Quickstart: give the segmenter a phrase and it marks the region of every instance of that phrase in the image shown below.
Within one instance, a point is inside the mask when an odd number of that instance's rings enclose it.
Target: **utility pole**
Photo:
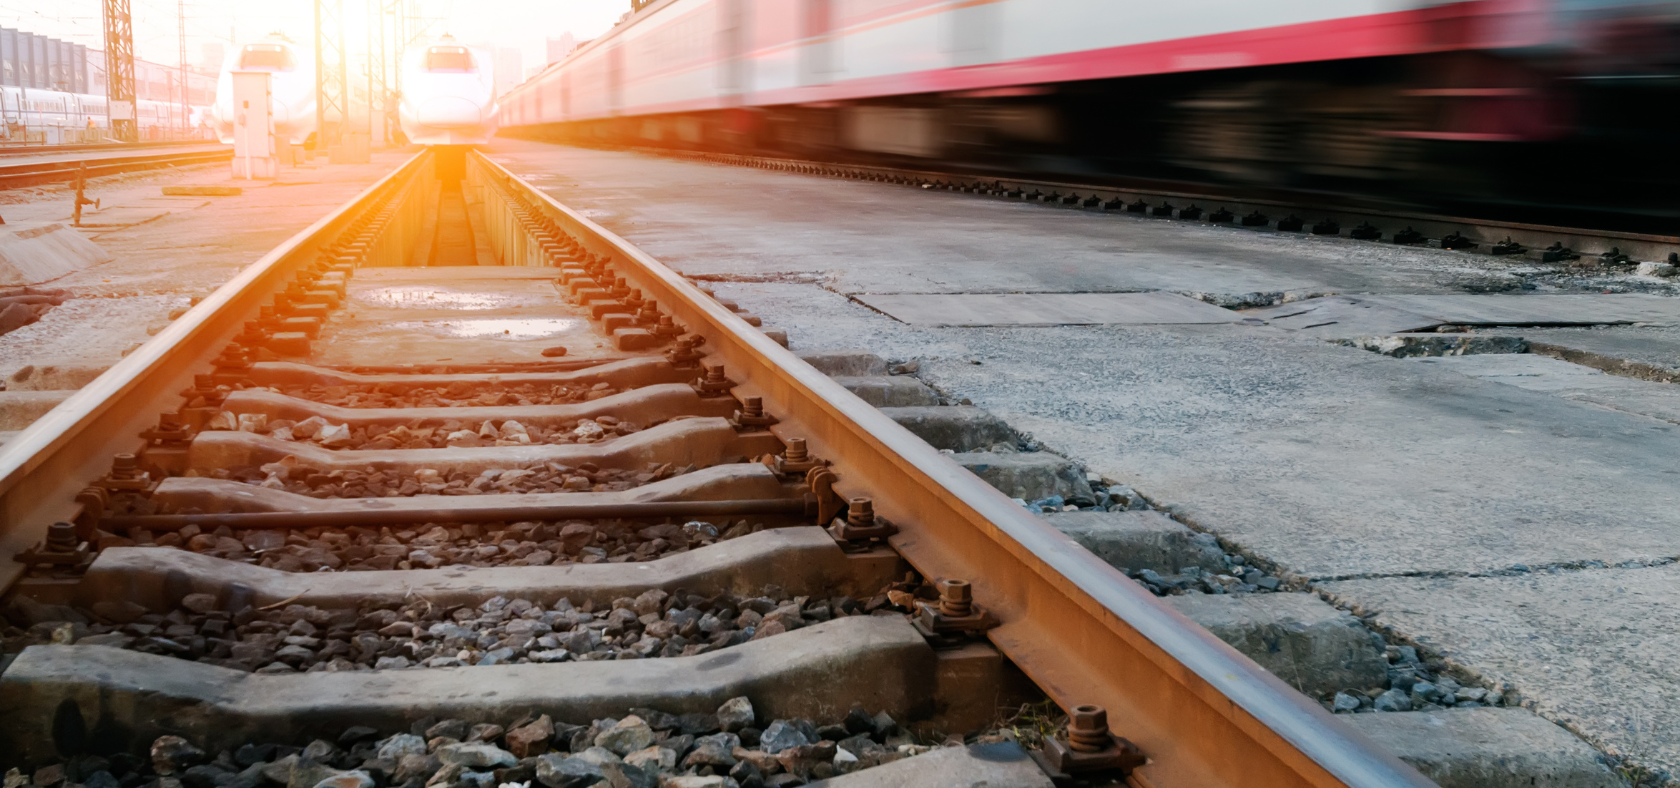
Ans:
[[[343,7],[343,0],[315,0],[315,26],[317,121],[318,125],[316,151],[331,150],[340,144],[344,128],[350,119]]]
[[[178,12],[179,70],[181,90],[181,118],[179,127],[183,137],[186,133],[190,117],[189,104],[189,86],[187,62],[187,52],[186,33],[184,19],[184,0],[178,0]]]
[[[388,94],[385,0],[367,0],[368,34],[368,111],[370,143],[384,146],[388,138],[384,120]]]
[[[132,24],[129,0],[103,0],[104,37],[106,50],[107,102],[108,127],[114,139],[125,142],[138,141],[136,117],[136,92],[134,66]]]

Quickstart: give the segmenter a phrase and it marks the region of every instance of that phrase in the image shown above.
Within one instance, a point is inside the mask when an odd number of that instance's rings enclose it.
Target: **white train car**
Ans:
[[[488,143],[498,130],[499,110],[495,95],[494,61],[489,51],[457,44],[452,37],[446,35],[434,44],[413,49],[404,57],[402,77],[403,91],[399,101],[398,113],[403,132],[411,142],[428,145],[475,145]]]
[[[60,144],[95,142],[108,138],[107,98],[103,96],[9,86],[0,87],[0,141]],[[207,108],[188,106],[189,118],[183,126],[179,105],[151,100],[136,101],[136,120],[141,140],[189,134],[198,127],[197,119]]]
[[[1601,162],[1604,151],[1625,152],[1620,165],[1595,164],[1578,174],[1634,173],[1645,191],[1672,200],[1680,159],[1642,156],[1641,151],[1672,149],[1680,94],[1674,64],[1680,48],[1680,0],[1185,0],[1172,4],[1106,0],[651,0],[621,23],[502,97],[502,133],[584,143],[736,151],[866,162],[945,161],[1041,168],[1037,172],[1105,172],[1323,186],[1404,181],[1420,193],[1454,196],[1473,186],[1499,184],[1500,199],[1526,200],[1561,160]],[[1627,192],[1613,179],[1604,188]]]
[[[232,73],[236,71],[262,71],[272,74],[270,89],[273,99],[272,113],[277,137],[302,146],[317,132],[316,81],[313,53],[305,51],[276,33],[261,41],[247,44],[235,49],[227,55],[218,77],[216,101],[213,110],[213,125],[220,140],[228,144],[233,143],[233,128],[236,115],[233,99]]]

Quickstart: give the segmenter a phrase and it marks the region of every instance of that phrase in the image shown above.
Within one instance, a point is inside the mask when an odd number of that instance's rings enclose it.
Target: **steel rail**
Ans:
[[[258,316],[260,306],[275,292],[283,289],[294,272],[311,262],[313,251],[361,214],[367,203],[418,170],[426,154],[422,152],[333,212],[268,252],[133,352],[30,425],[0,449],[0,556],[13,556],[42,540],[50,523],[68,519],[76,511],[75,494],[91,480],[105,476],[115,453],[134,453],[142,444],[139,433],[155,426],[159,413],[174,410],[180,403],[179,392],[191,386],[194,374],[240,332],[243,323]],[[9,587],[19,578],[24,565],[0,559],[0,592]]]
[[[956,578],[972,582],[975,600],[1003,623],[989,633],[993,643],[1063,708],[1086,703],[1106,706],[1113,731],[1138,743],[1151,762],[1133,773],[1136,783],[1164,788],[1220,786],[1354,786],[1358,788],[1423,788],[1434,783],[1176,611],[836,383],[796,357],[649,255],[475,151],[473,160],[525,196],[594,253],[608,255],[625,275],[692,332],[706,336],[708,352],[723,360],[740,396],[760,396],[780,421],[772,430],[781,438],[804,437],[814,454],[832,461],[843,493],[872,496],[877,512],[901,527],[892,545],[929,579]]]
[[[228,150],[181,152],[161,154],[142,154],[118,157],[104,157],[78,160],[42,162],[0,163],[0,188],[72,181],[80,174],[92,177],[170,166],[210,163],[231,159],[233,151]]]
[[[1335,218],[1340,224],[1342,238],[1360,221],[1384,226],[1384,240],[1405,225],[1436,239],[1456,231],[1486,249],[1508,238],[1530,249],[1541,249],[1557,241],[1586,257],[1617,249],[1631,256],[1657,260],[1680,251],[1680,236],[1605,230],[1451,216],[1440,214],[1253,196],[1198,188],[1193,184],[1171,184],[1164,187],[1158,182],[1141,179],[1133,182],[1077,183],[974,173],[940,171],[735,154],[684,151],[634,146],[631,152],[732,166],[746,166],[843,178],[907,178],[931,184],[960,184],[969,187],[997,184],[1013,189],[1141,201],[1198,200],[1210,203],[1199,206],[1205,214],[1198,222],[1210,224],[1204,216],[1222,207],[1241,217],[1252,211],[1278,211],[1269,216],[1273,224],[1287,212],[1301,214],[1307,225],[1297,234],[1312,235],[1311,224],[1318,218]],[[1225,226],[1241,226],[1236,220]]]

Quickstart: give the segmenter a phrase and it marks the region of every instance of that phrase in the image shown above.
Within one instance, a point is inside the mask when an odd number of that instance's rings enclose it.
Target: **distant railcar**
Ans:
[[[414,49],[405,56],[402,66],[402,93],[398,106],[399,119],[403,132],[411,142],[428,145],[466,145],[485,144],[496,134],[500,112],[496,101],[493,59],[488,51],[457,44],[452,37],[444,36],[434,44]]]

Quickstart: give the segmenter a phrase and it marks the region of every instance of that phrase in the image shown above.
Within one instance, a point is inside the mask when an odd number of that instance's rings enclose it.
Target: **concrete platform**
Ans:
[[[81,235],[68,224],[54,222],[31,227],[8,227],[0,232],[0,286],[34,285],[56,280],[67,275],[114,259],[111,253]]]
[[[530,711],[579,720],[618,717],[633,707],[653,707],[669,713],[711,712],[730,697],[748,696],[756,713],[766,718],[825,718],[854,705],[886,711],[896,719],[909,719],[930,711],[936,659],[933,650],[904,617],[839,618],[711,654],[655,659],[265,675],[100,646],[36,646],[25,649],[0,678],[0,762],[33,764],[53,762],[59,752],[95,744],[97,749],[144,752],[148,743],[164,733],[182,736],[208,751],[230,750],[252,740],[305,743],[324,732],[361,724],[379,729],[405,729],[422,717],[462,719],[472,723],[510,720]],[[97,736],[97,741],[54,741],[57,736]]]
[[[73,298],[38,322],[0,337],[0,377],[29,365],[107,367],[168,322],[171,311],[186,307],[191,297],[205,295],[262,255],[352,197],[407,158],[399,151],[378,152],[368,165],[285,167],[276,181],[232,181],[226,162],[91,179],[86,194],[101,201],[101,209],[84,212],[85,227],[75,231],[111,254],[113,260],[56,278],[51,284],[72,291]],[[71,192],[63,185],[36,189],[37,196],[11,195],[5,213],[6,222],[25,226],[56,222],[68,224]],[[239,185],[244,191],[237,197],[165,197],[159,191],[163,185]]]
[[[528,599],[546,605],[565,597],[580,605],[586,598],[600,605],[654,588],[670,591],[679,588],[709,596],[725,592],[746,596],[758,595],[767,584],[779,585],[791,596],[847,594],[865,599],[904,575],[899,557],[885,550],[846,555],[820,527],[771,529],[652,561],[624,564],[573,564],[557,567],[449,567],[445,569],[342,573],[291,573],[168,548],[111,548],[103,550],[76,587],[75,598],[90,606],[97,600],[123,599],[168,613],[186,593],[212,593],[228,608],[238,596],[243,604],[262,606],[283,603],[329,608],[354,608],[360,605],[399,605],[417,595],[442,606],[476,605],[494,596]]]

